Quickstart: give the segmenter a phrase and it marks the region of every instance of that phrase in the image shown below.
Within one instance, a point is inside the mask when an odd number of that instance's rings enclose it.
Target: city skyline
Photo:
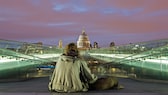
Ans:
[[[164,39],[168,38],[168,26],[167,28],[168,20],[168,0],[69,0],[71,1],[63,0],[0,0],[0,33],[1,31],[0,39],[13,40],[19,41],[34,42],[32,43],[41,41],[45,44],[51,44],[58,45],[59,40],[62,40],[64,45],[70,42],[76,42],[79,36],[82,32],[83,27],[85,27],[86,34],[88,35],[92,45],[96,41],[101,46],[109,46],[111,42],[115,42],[117,45],[133,43],[153,40]]]

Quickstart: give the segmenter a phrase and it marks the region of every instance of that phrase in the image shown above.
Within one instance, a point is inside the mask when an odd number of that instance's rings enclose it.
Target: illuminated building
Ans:
[[[19,51],[23,53],[24,51],[24,54],[28,54],[35,53],[43,54],[43,43],[42,42],[38,42],[36,43],[23,43],[23,44],[19,50]]]
[[[60,48],[64,47],[62,45],[62,40],[59,40],[59,44],[58,47]]]
[[[82,31],[82,32],[81,36],[80,34],[77,42],[77,48],[81,50],[88,50],[90,47],[90,43],[89,38],[85,32],[84,28]]]

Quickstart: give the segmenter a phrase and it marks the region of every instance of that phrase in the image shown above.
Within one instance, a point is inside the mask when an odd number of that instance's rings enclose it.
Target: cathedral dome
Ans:
[[[82,32],[81,36],[80,34],[77,42],[77,47],[80,49],[85,49],[85,50],[90,48],[90,43],[89,38],[85,32],[84,28],[82,31]]]
[[[86,31],[82,31],[82,33],[79,37],[78,41],[89,41],[89,39],[86,33],[84,32]]]

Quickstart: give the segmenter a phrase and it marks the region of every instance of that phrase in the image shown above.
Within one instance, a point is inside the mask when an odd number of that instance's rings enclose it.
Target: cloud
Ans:
[[[60,4],[58,5],[59,4],[56,5],[52,8],[56,11],[64,11],[62,10],[66,8],[66,6]]]
[[[143,8],[129,9],[124,9],[110,8],[104,8],[106,9],[102,10],[102,13],[107,14],[113,14],[125,16],[129,16],[137,14],[143,11]]]
[[[142,41],[150,39],[156,39],[166,37],[168,29],[167,25],[168,23],[168,0],[73,0],[69,1],[65,0],[0,0],[0,31],[1,33],[0,38],[4,38],[9,39],[7,38],[18,39],[44,39],[42,38],[48,39],[52,38],[59,39],[70,39],[74,40],[74,36],[80,35],[83,25],[86,29],[86,33],[90,36],[90,40],[95,40],[106,41],[102,43],[108,43],[111,39],[123,43],[130,42],[130,40],[138,41]],[[163,34],[161,36],[157,36],[159,32]],[[144,34],[152,37],[143,36],[141,36]],[[98,39],[103,36],[104,40]]]
[[[21,25],[33,26],[46,27],[58,27],[65,26],[74,25],[77,23],[71,22],[48,22],[50,23],[42,22],[27,22],[29,23],[26,22],[24,23],[17,23]]]
[[[74,4],[55,4],[53,8],[53,10],[60,12],[64,11],[68,11],[69,10],[71,12],[78,13],[87,12],[88,10],[88,8],[87,7]]]
[[[64,22],[62,23],[50,23],[46,25],[51,26],[64,26],[76,24],[72,22]]]

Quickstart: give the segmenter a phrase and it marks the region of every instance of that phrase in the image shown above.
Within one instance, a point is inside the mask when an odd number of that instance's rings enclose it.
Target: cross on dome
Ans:
[[[84,26],[82,30],[82,35],[86,35]]]

